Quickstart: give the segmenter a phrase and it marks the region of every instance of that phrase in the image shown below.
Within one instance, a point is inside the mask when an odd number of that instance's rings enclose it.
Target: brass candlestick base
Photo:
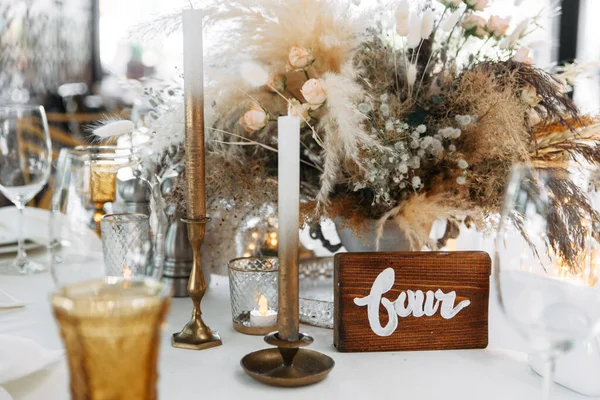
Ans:
[[[298,341],[281,340],[277,331],[264,337],[266,342],[279,348],[264,349],[246,355],[241,361],[241,366],[247,374],[258,381],[269,385],[281,387],[297,387],[309,385],[319,382],[326,378],[335,364],[332,358],[316,351],[300,349],[313,343],[313,338],[300,332]]]
[[[172,346],[178,348],[200,350],[220,346],[222,342],[217,332],[212,332],[208,326],[202,321],[201,312],[201,301],[206,291],[206,284],[202,272],[201,265],[200,250],[205,234],[205,225],[211,219],[206,218],[191,220],[182,219],[187,224],[189,240],[193,250],[193,265],[188,284],[188,291],[193,303],[192,317],[181,332],[172,335]]]
[[[262,336],[268,333],[275,328],[272,326],[248,326],[238,323],[233,322],[233,328],[237,331],[241,333],[249,335]]]

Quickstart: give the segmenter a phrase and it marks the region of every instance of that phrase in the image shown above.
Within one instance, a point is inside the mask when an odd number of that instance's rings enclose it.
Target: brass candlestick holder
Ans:
[[[280,215],[279,230],[279,260],[280,264],[278,280],[278,332],[269,333],[264,339],[267,343],[278,348],[264,349],[248,354],[241,361],[241,365],[245,372],[256,380],[269,385],[283,387],[298,387],[313,384],[325,379],[336,363],[328,356],[315,351],[299,348],[310,345],[314,338],[299,332],[299,241],[297,223],[297,205],[284,204],[280,191],[279,211]],[[281,227],[290,221],[294,221],[284,228]],[[291,209],[292,213],[288,214]]]
[[[265,336],[265,340],[268,344],[278,347],[260,350],[246,355],[241,361],[242,367],[247,374],[258,381],[272,386],[283,387],[298,387],[310,385],[321,381],[326,378],[335,365],[333,359],[319,352],[299,348],[310,345],[314,338],[300,332],[297,340],[287,340],[281,339],[278,331]]]
[[[206,291],[206,285],[202,271],[201,264],[200,250],[205,234],[205,224],[211,220],[207,218],[195,220],[182,219],[187,224],[189,240],[193,250],[193,265],[187,288],[193,303],[192,315],[190,320],[179,333],[172,334],[172,347],[196,350],[200,350],[220,346],[222,343],[220,336],[216,332],[212,332],[208,326],[202,320],[200,303]]]
[[[192,315],[190,320],[179,333],[174,334],[172,338],[172,347],[199,350],[220,346],[222,342],[218,334],[214,332],[203,322],[201,312],[201,301],[206,291],[206,285],[202,271],[200,250],[205,236],[205,226],[210,219],[206,217],[205,157],[204,138],[203,58],[202,53],[202,11],[192,9],[183,11],[182,16],[184,35],[184,59],[185,141],[186,189],[187,209],[187,220],[182,220],[187,224],[189,240],[193,251],[193,265],[188,284],[188,291],[193,303]]]

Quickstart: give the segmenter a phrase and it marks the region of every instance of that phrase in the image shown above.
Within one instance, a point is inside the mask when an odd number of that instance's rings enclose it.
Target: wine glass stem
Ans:
[[[554,356],[551,355],[547,357],[544,363],[543,385],[542,390],[542,400],[549,400],[551,397],[551,393],[553,388],[555,371],[556,359]]]
[[[24,205],[19,201],[15,203],[19,213],[19,217],[18,240],[18,249],[17,253],[16,264],[19,268],[21,274],[25,274],[29,271],[26,270],[27,264],[27,255],[24,248],[24,226],[25,222],[24,217]]]

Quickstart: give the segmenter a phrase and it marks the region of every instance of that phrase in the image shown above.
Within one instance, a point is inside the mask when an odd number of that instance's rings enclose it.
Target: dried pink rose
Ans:
[[[257,103],[253,102],[249,110],[240,118],[239,122],[246,132],[252,133],[265,127],[268,121],[268,117],[266,113],[262,107]]]
[[[327,97],[327,93],[324,87],[324,81],[321,79],[313,79],[308,80],[301,89],[301,92],[305,99],[309,104],[311,109],[316,109],[320,107],[326,101]]]
[[[309,66],[313,61],[313,59],[311,51],[303,47],[299,46],[293,46],[289,52],[288,59],[288,63],[286,67],[286,70],[290,71],[303,69]]]

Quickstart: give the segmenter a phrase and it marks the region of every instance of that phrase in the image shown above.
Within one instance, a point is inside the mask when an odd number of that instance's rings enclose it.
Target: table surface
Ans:
[[[168,400],[194,398],[233,398],[238,395],[245,400],[257,399],[302,398],[327,399],[381,398],[386,397],[420,399],[528,399],[540,397],[541,378],[528,367],[524,343],[506,323],[499,310],[493,292],[490,301],[490,346],[484,350],[370,353],[340,353],[333,348],[333,331],[302,325],[301,330],[313,336],[315,341],[311,348],[331,356],[337,363],[329,377],[317,385],[294,389],[268,387],[252,380],[241,369],[239,362],[245,354],[268,347],[261,337],[244,335],[232,330],[228,285],[226,277],[214,276],[202,306],[205,322],[221,334],[223,346],[201,351],[176,349],[170,346],[171,334],[181,329],[190,317],[191,301],[186,298],[173,300],[161,340],[159,367],[159,398]],[[48,300],[51,292],[56,289],[48,272],[31,276],[0,276],[0,288],[28,304],[25,308],[0,311],[0,334],[10,334],[33,339],[46,349],[58,349],[62,346]],[[16,400],[60,400],[69,398],[67,369],[64,361],[47,369],[3,386]],[[553,398],[568,399],[582,399],[587,398],[557,385]]]

